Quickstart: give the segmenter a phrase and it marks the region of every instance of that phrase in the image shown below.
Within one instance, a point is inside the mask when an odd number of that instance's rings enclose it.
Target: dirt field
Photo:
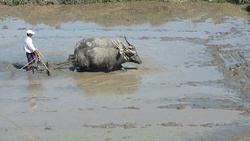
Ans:
[[[96,4],[72,6],[22,6],[12,7],[0,6],[0,104],[0,141],[116,141],[184,141],[250,141],[250,99],[249,88],[250,30],[249,15],[240,6],[229,4],[223,4],[144,2],[134,2],[132,3]],[[35,31],[34,42],[50,63],[61,62],[66,60],[69,54],[73,53],[75,43],[83,38],[94,37],[104,37],[113,38],[127,36],[128,40],[135,45],[143,63],[138,65],[128,63],[127,66],[137,66],[138,70],[118,71],[109,73],[97,72],[85,72],[79,73],[66,70],[52,70],[50,78],[44,73],[35,73],[19,71],[13,67],[13,63],[26,61],[22,46],[27,28],[31,28]]]

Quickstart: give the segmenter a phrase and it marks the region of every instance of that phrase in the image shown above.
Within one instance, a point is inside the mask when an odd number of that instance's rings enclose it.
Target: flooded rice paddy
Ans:
[[[180,13],[172,6],[173,13],[167,15],[165,11],[171,11],[171,6],[164,10],[164,5],[159,2],[155,18],[151,18],[138,3],[134,3],[137,7],[130,4],[115,4],[117,8],[102,14],[95,13],[95,7],[109,8],[111,5],[102,5],[83,7],[66,6],[60,7],[46,7],[48,13],[45,15],[42,7],[18,7],[12,8],[0,7],[0,13],[4,13],[0,19],[0,102],[0,140],[7,141],[105,141],[112,141],[125,140],[132,141],[160,141],[167,140],[175,141],[232,140],[250,140],[250,100],[248,76],[248,65],[250,41],[250,24],[248,15],[234,6],[213,4],[207,9],[197,9]],[[140,65],[124,64],[130,66],[137,66],[138,70],[118,71],[109,73],[97,72],[84,72],[80,73],[63,70],[52,70],[50,78],[46,74],[17,71],[12,66],[13,62],[26,62],[25,55],[22,46],[27,28],[32,28],[36,33],[33,40],[35,44],[41,51],[49,62],[62,62],[66,60],[69,54],[73,53],[75,43],[83,38],[94,37],[104,37],[113,38],[127,36],[128,40],[135,45],[143,63]],[[176,8],[184,11],[193,6],[184,4]],[[236,15],[226,11],[227,7],[234,8]],[[135,13],[134,16],[126,17],[133,9]],[[89,15],[82,14],[80,9],[87,10]],[[68,14],[58,14],[61,9],[65,10]],[[27,13],[30,9],[35,11],[31,14]],[[119,16],[125,13],[125,17],[121,19]],[[102,17],[102,20],[93,17]]]

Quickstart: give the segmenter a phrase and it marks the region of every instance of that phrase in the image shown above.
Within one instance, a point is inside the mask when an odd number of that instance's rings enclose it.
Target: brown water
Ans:
[[[178,5],[184,12],[186,8],[192,12],[179,13],[174,7],[171,15],[165,15],[167,11],[171,11],[171,6],[167,7],[161,3],[153,3],[152,6],[157,6],[155,18],[148,19],[149,15],[143,7],[136,8],[140,2],[129,5],[114,4],[117,8],[102,14],[94,12],[96,8],[103,9],[112,7],[112,5],[101,5],[53,7],[17,7],[11,8],[1,7],[0,13],[4,13],[1,18],[0,25],[0,65],[0,141],[24,141],[28,140],[49,141],[98,141],[125,140],[136,141],[153,140],[158,141],[169,140],[173,141],[194,140],[249,140],[250,128],[250,119],[248,111],[250,103],[244,101],[237,89],[225,85],[223,72],[219,70],[218,64],[214,58],[212,52],[211,45],[229,45],[240,48],[249,48],[250,42],[250,27],[248,15],[233,5],[212,5],[206,10],[200,5],[190,4]],[[58,62],[66,60],[67,56],[73,52],[73,47],[78,40],[89,37],[121,37],[125,34],[129,41],[135,45],[144,64],[138,65],[138,70],[118,71],[107,73],[100,72],[96,73],[85,72],[81,73],[65,71],[52,71],[52,77],[39,73],[34,74],[15,70],[10,64],[17,62],[26,62],[22,46],[26,28],[31,28],[35,31],[34,42],[49,62]],[[132,8],[137,12],[128,19],[135,19],[121,25],[119,15],[130,14]],[[94,18],[103,15],[111,21]],[[233,8],[235,15],[227,11],[227,7]],[[114,12],[122,12],[117,16],[112,16]],[[62,8],[67,15],[59,14]],[[194,8],[201,7],[196,11],[187,8]],[[31,9],[35,10],[31,13],[27,13]],[[152,4],[140,3],[145,6]],[[136,64],[124,64],[133,66]],[[85,9],[87,14],[83,14]]]

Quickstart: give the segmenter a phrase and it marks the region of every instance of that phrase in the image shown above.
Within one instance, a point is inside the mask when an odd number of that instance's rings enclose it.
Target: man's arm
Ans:
[[[39,57],[39,52],[38,48],[36,48],[34,47],[32,39],[28,39],[27,42],[27,44],[30,50],[35,53],[36,57]]]

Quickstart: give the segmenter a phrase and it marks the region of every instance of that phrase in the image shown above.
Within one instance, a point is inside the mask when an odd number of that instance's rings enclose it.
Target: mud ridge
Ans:
[[[250,105],[246,104],[250,102],[250,53],[250,49],[241,49],[227,45],[213,45],[209,47],[211,47],[213,51],[213,55],[217,64],[224,75],[224,83],[229,86],[233,88],[238,89],[240,94],[240,98],[243,100],[242,105],[244,107],[243,109],[249,112],[250,112]]]
[[[87,124],[83,124],[82,127],[98,128],[123,128],[124,129],[137,128],[136,124],[134,123],[127,123],[121,124],[111,123],[107,123],[105,124],[95,125]]]

